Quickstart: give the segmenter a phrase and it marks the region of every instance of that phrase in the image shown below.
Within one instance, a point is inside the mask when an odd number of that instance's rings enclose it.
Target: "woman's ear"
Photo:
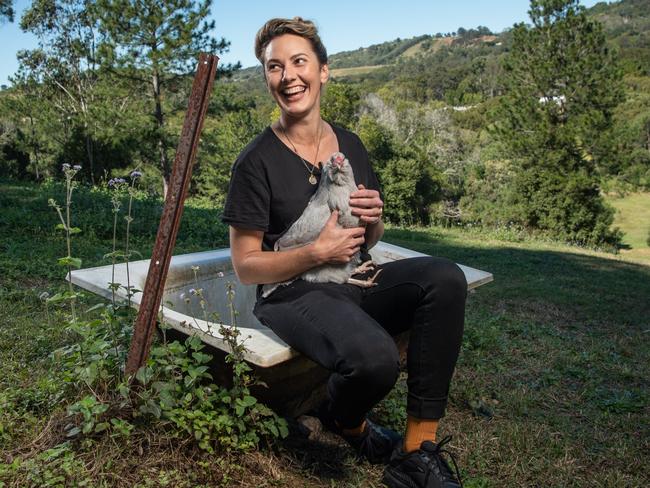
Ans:
[[[323,64],[320,69],[321,69],[320,77],[321,83],[322,84],[328,83],[327,82],[329,78],[329,69],[328,64]]]

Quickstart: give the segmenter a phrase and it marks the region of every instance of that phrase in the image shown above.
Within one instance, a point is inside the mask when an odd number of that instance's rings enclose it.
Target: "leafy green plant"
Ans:
[[[63,378],[66,383],[80,392],[81,398],[69,405],[67,411],[70,421],[66,427],[67,437],[105,435],[129,437],[136,428],[160,429],[174,438],[193,439],[201,449],[211,452],[215,449],[244,450],[256,446],[263,439],[283,437],[288,434],[286,422],[250,394],[250,386],[255,383],[250,366],[243,360],[245,348],[236,325],[237,313],[233,304],[235,291],[231,282],[225,288],[230,308],[230,326],[213,323],[219,316],[208,313],[208,304],[198,281],[198,267],[192,267],[196,284],[189,294],[198,299],[203,316],[210,328],[217,326],[230,351],[225,360],[232,370],[232,388],[214,385],[209,369],[212,356],[204,352],[205,346],[197,336],[191,336],[182,343],[178,341],[168,342],[163,328],[162,340],[154,345],[146,365],[139,369],[133,378],[125,378],[123,368],[132,332],[133,310],[129,305],[133,292],[127,272],[126,294],[129,300],[127,304],[116,302],[116,291],[124,285],[115,282],[115,266],[119,258],[127,264],[133,251],[129,249],[129,238],[135,183],[141,174],[135,170],[131,175],[131,185],[119,178],[108,182],[115,192],[111,195],[113,231],[112,252],[108,254],[113,266],[113,277],[109,286],[112,292],[112,302],[91,307],[87,312],[91,317],[82,321],[75,317],[66,328],[76,341],[54,352],[63,365]],[[117,221],[125,192],[129,197],[126,225],[125,251],[117,250]],[[71,200],[67,198],[67,222]]]
[[[198,265],[192,268],[197,288],[192,288],[186,300],[198,299],[204,320],[208,323],[208,330],[216,326],[230,351],[225,360],[232,370],[232,385],[229,389],[211,383],[210,364],[212,356],[202,351],[206,348],[198,337],[192,335],[183,343],[176,341],[170,343],[164,342],[152,349],[148,364],[137,372],[136,379],[143,388],[135,390],[137,398],[136,403],[139,414],[169,421],[169,426],[175,435],[190,434],[202,449],[212,452],[215,446],[236,450],[245,450],[254,447],[263,439],[286,437],[288,431],[286,422],[250,394],[250,387],[256,383],[249,366],[244,359],[245,346],[237,325],[237,312],[234,306],[235,289],[232,283],[227,283],[225,287],[230,313],[229,325],[211,323],[211,318],[219,319],[216,314],[212,316],[207,312],[209,305],[202,288],[198,286]]]
[[[125,287],[128,305],[130,308],[132,295],[140,290],[135,289],[131,286],[129,262],[132,255],[139,253],[130,248],[130,227],[133,220],[133,201],[137,194],[136,184],[142,176],[141,171],[135,170],[130,173],[130,184],[124,178],[114,178],[108,181],[108,186],[112,189],[111,200],[113,219],[112,252],[105,254],[104,258],[110,258],[113,267],[111,283],[109,284],[112,294],[112,302],[115,307],[116,301],[115,293],[123,285],[115,282],[115,267],[119,258],[125,262],[126,270],[127,283]],[[125,193],[128,195],[127,215],[123,218],[126,222],[125,241],[125,250],[117,250],[117,229],[118,215],[122,206],[122,199]]]
[[[138,371],[135,378],[137,382],[132,391],[134,401],[135,417],[150,421],[160,420],[162,426],[174,437],[184,437],[188,435],[194,438],[200,448],[210,452],[217,448],[244,450],[254,447],[263,439],[285,437],[288,433],[285,421],[279,418],[267,407],[259,403],[250,393],[247,387],[236,381],[232,388],[220,387],[210,382],[212,378],[208,363],[212,360],[212,356],[203,352],[204,346],[198,337],[192,335],[183,343],[176,341],[160,344],[152,348],[148,363]],[[246,371],[237,360],[233,359],[233,371]]]
[[[64,442],[39,454],[33,458],[23,460],[17,457],[10,463],[6,464],[0,463],[0,486],[5,486],[1,480],[13,475],[17,479],[21,479],[25,486],[52,487],[58,488],[65,486],[90,486],[90,480],[84,462],[76,457],[70,442]]]
[[[69,275],[73,268],[77,269],[81,267],[81,259],[72,256],[71,236],[81,232],[80,228],[71,226],[71,216],[72,194],[78,183],[74,179],[76,175],[82,168],[78,165],[71,166],[65,162],[62,167],[65,177],[66,191],[65,204],[64,208],[65,212],[65,218],[62,209],[53,198],[49,200],[48,204],[56,210],[61,223],[55,227],[65,232],[67,249],[67,255],[58,260],[58,264],[66,268]],[[79,296],[74,290],[70,281],[69,284],[69,291],[57,294],[47,300],[51,303],[56,303],[68,301],[70,302],[72,318],[76,322],[76,313],[75,306],[76,300]]]

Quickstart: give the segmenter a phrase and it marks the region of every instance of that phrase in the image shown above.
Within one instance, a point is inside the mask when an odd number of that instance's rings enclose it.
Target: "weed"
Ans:
[[[133,220],[132,205],[139,172],[133,171],[131,185],[120,179],[113,179],[108,183],[113,189],[111,200],[113,217],[112,252],[105,256],[112,258],[113,276],[109,286],[112,292],[112,303],[96,305],[87,311],[95,314],[87,320],[79,320],[75,313],[66,330],[78,340],[55,351],[55,356],[63,363],[63,378],[81,394],[81,398],[69,405],[67,411],[70,421],[65,429],[68,438],[103,435],[129,437],[136,428],[162,429],[172,437],[193,439],[201,449],[211,452],[215,449],[244,450],[254,447],[263,439],[284,437],[288,434],[286,423],[250,394],[250,386],[255,383],[243,358],[245,349],[236,325],[237,313],[233,306],[234,289],[231,283],[225,286],[231,313],[231,328],[221,324],[219,330],[230,350],[226,358],[233,370],[233,385],[230,389],[213,384],[209,366],[212,356],[203,352],[204,346],[197,336],[189,337],[184,343],[163,341],[152,348],[147,364],[138,370],[134,378],[125,378],[123,368],[132,332],[133,310],[129,305],[133,290],[128,275],[128,262],[132,252],[129,246],[130,225]],[[117,216],[122,206],[121,198],[126,191],[129,197],[126,224],[125,251],[117,249]],[[118,259],[123,259],[127,265],[126,305],[117,303],[116,293],[122,285],[115,282],[115,266]],[[206,299],[198,285],[197,268],[193,268],[197,287],[190,293],[198,298],[205,320],[209,322]],[[67,229],[69,229],[71,190],[66,201]],[[66,171],[68,185],[72,188],[73,171]]]
[[[35,457],[23,461],[19,458],[8,464],[0,464],[0,480],[12,477],[24,480],[24,486],[37,487],[50,487],[79,486],[92,486],[84,462],[77,458],[70,443],[66,442],[44,451]],[[0,486],[3,486],[1,480]]]
[[[59,259],[57,264],[66,267],[69,276],[73,268],[77,269],[81,267],[82,260],[72,256],[71,239],[72,235],[82,232],[80,228],[71,226],[71,216],[72,194],[78,183],[74,179],[79,170],[81,170],[81,166],[77,165],[71,166],[66,163],[62,167],[65,177],[66,190],[65,203],[65,218],[61,208],[53,198],[48,201],[49,205],[55,209],[61,222],[56,228],[64,231],[66,236],[67,256]],[[59,294],[47,299],[51,303],[57,303],[69,301],[71,308],[72,320],[76,322],[76,313],[75,306],[78,295],[74,290],[70,281],[68,292]]]

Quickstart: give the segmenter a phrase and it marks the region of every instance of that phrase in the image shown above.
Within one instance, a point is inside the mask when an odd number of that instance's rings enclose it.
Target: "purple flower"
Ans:
[[[126,180],[122,178],[113,178],[108,181],[108,186],[111,187],[117,187],[118,185],[126,183]]]
[[[139,171],[135,170],[131,172],[130,176],[132,179],[136,179],[142,176],[142,173]]]
[[[196,289],[193,288],[189,289],[190,296],[191,295],[196,295],[197,293]]]

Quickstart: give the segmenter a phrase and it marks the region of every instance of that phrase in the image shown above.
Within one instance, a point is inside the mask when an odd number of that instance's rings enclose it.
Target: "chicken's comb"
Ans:
[[[337,165],[340,166],[344,163],[345,159],[346,159],[344,154],[340,152],[337,152],[332,155],[330,159],[332,163]]]

